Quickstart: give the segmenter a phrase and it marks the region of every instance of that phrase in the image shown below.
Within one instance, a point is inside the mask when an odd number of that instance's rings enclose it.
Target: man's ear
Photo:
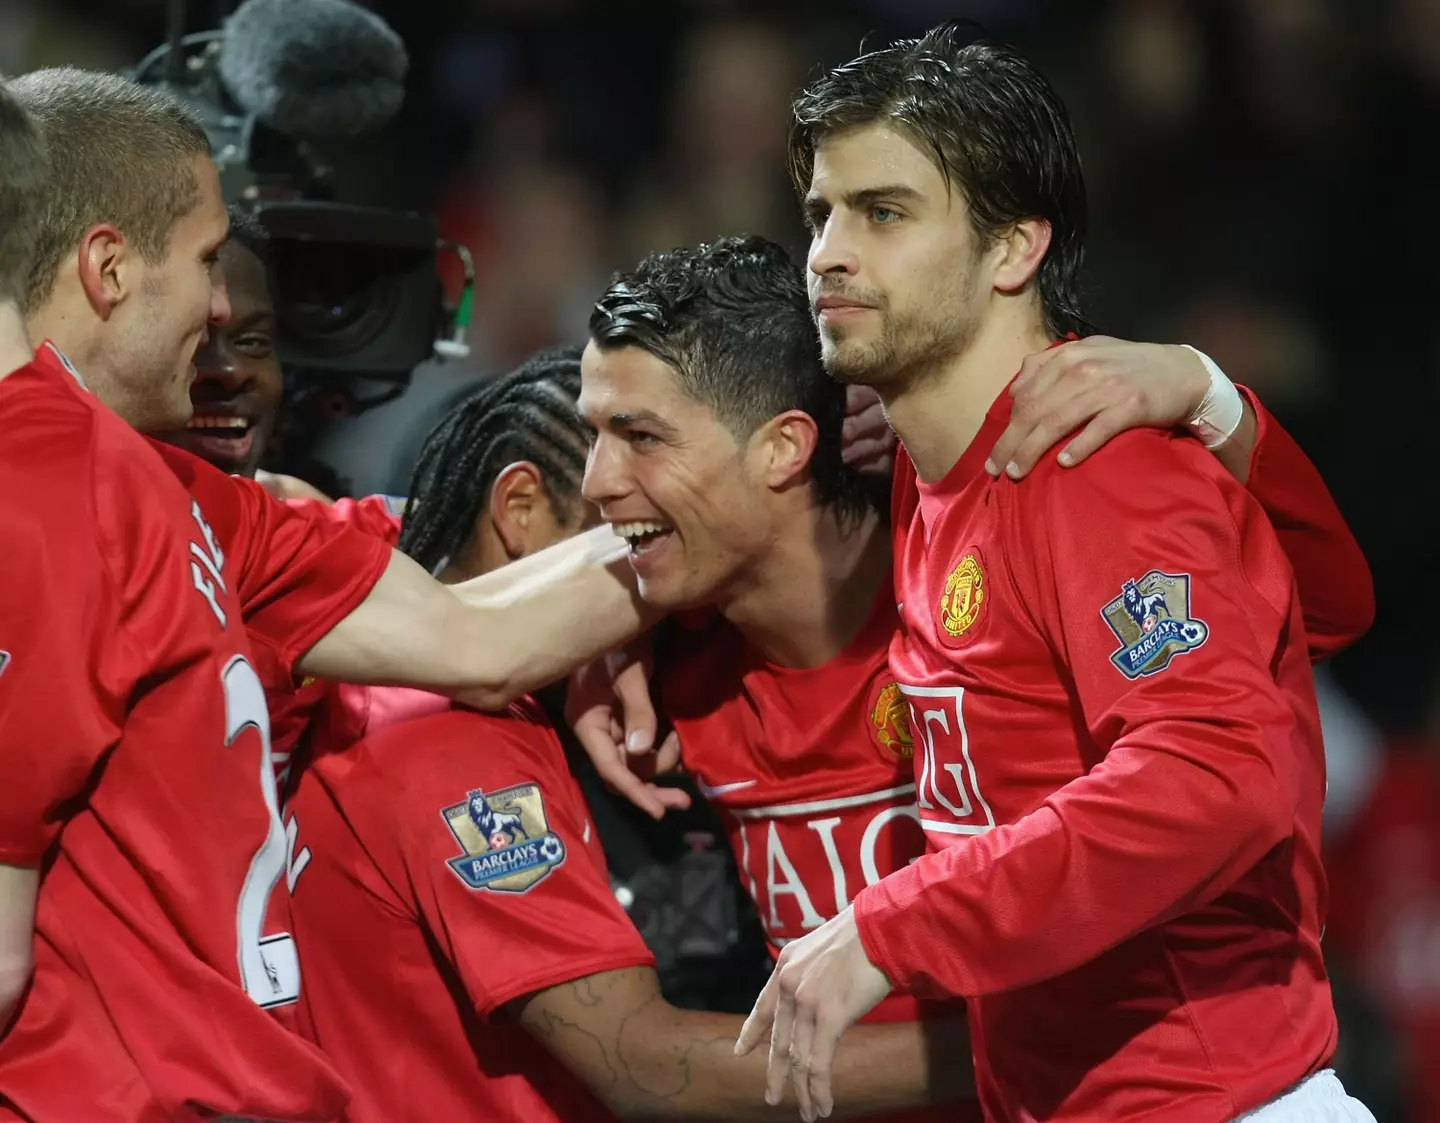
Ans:
[[[529,553],[529,536],[531,525],[540,515],[540,507],[550,505],[540,469],[530,461],[519,461],[509,465],[499,473],[490,491],[489,516],[497,536],[511,560]]]
[[[755,431],[750,440],[751,449],[762,454],[761,478],[772,489],[779,490],[788,486],[804,473],[812,461],[818,442],[818,429],[813,418],[802,410],[787,410],[766,422]]]
[[[131,274],[135,251],[118,228],[110,224],[100,224],[85,231],[77,251],[77,273],[81,288],[96,314],[106,320],[124,299],[132,282]]]
[[[1023,288],[1037,272],[1050,245],[1052,228],[1046,220],[1029,219],[1017,223],[997,238],[996,247],[1002,252],[994,276],[994,287],[1002,292],[1013,293]]]

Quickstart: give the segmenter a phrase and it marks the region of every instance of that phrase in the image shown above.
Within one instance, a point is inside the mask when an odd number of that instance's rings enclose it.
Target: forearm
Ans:
[[[405,556],[397,553],[368,598],[300,660],[297,667],[306,674],[352,682],[401,684],[454,693],[472,704],[492,709],[547,683],[633,637],[657,616],[640,601],[628,563],[617,555],[624,547],[608,528],[603,527],[488,575],[449,589],[436,582]]]
[[[520,558],[481,576],[450,586],[451,591],[467,604],[485,606],[522,599],[533,589],[563,581],[577,573],[623,561],[628,550],[626,541],[614,533],[608,525],[601,525],[534,553]],[[632,577],[620,579],[627,591],[636,588]],[[617,566],[617,574],[623,571]]]
[[[626,1094],[610,1107],[623,1119],[795,1120],[798,1108],[792,1087],[787,1087],[785,1101],[772,1107],[764,1102],[767,1055],[763,1048],[741,1058],[734,1054],[734,1043],[743,1022],[739,1017],[669,1008],[653,1027],[638,1025],[619,1042],[622,1064],[628,1069]],[[851,1118],[950,1101],[975,1091],[968,1033],[962,1021],[929,1023],[897,1023],[853,1028],[841,1041],[835,1065],[835,1118]]]
[[[633,569],[627,560],[628,544],[603,525],[570,540],[510,564],[500,570],[452,587],[452,592],[480,616],[475,625],[493,634],[519,638],[506,652],[492,679],[458,693],[461,700],[483,708],[494,708],[559,679],[579,667],[623,645],[655,625],[664,615],[641,600]]]
[[[670,1007],[658,993],[633,994],[607,973],[565,985],[585,992],[560,1006],[528,1010],[521,1016],[527,1029],[596,1093],[621,1119],[710,1120],[795,1120],[798,1107],[793,1099],[771,1107],[764,1102],[767,1061],[764,1048],[738,1057],[733,1048],[744,1019],[735,1016]],[[856,1026],[842,1040],[836,1063],[836,1117],[852,1117],[949,1101],[974,1093],[968,1033],[962,1021]]]
[[[930,854],[860,892],[855,903],[856,922],[868,956],[898,988],[924,996],[978,997],[1035,984],[1071,971],[1142,932],[1213,900],[1240,879],[1293,828],[1293,807],[1286,782],[1277,777],[1260,752],[1247,751],[1243,737],[1261,732],[1235,730],[1234,751],[1221,755],[1196,745],[1196,723],[1157,723],[1149,744],[1116,745],[1103,763],[1018,821]]]

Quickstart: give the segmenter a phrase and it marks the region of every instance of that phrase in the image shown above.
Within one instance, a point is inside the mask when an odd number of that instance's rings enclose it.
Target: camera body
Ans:
[[[271,249],[282,363],[297,369],[354,375],[379,380],[407,379],[414,367],[433,356],[435,339],[442,320],[442,291],[436,268],[436,231],[432,218],[417,214],[309,200],[259,202],[254,215],[268,234]]]
[[[433,216],[334,202],[329,170],[309,143],[271,128],[236,104],[220,77],[218,61],[225,33],[222,29],[189,36],[156,49],[131,75],[140,83],[160,84],[194,113],[209,137],[225,200],[249,211],[268,235],[279,328],[279,356],[288,376],[300,384],[342,383],[359,378],[395,384],[391,393],[367,403],[351,392],[343,395],[355,412],[404,389],[415,366],[437,356],[437,341],[450,319],[437,269],[438,241]],[[439,345],[442,353],[456,353],[452,343]]]

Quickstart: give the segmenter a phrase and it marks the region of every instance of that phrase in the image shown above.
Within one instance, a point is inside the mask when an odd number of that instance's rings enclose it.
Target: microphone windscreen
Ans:
[[[267,125],[289,135],[309,139],[358,136],[390,121],[403,102],[408,56],[401,38],[378,16],[346,0],[245,0],[227,20],[219,58],[221,79],[238,105]]]

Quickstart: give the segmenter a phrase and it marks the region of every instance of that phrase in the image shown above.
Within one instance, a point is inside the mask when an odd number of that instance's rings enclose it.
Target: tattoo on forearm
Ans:
[[[616,1084],[621,1077],[610,1060],[610,1051],[598,1035],[572,1021],[552,1012],[543,1011],[540,1024],[532,1023],[529,1027],[532,1034],[552,1040],[551,1051],[561,1055],[571,1055],[592,1075],[594,1091],[602,1095]]]
[[[586,978],[573,981],[570,985],[576,1001],[580,1005],[588,1007],[598,1006],[601,1001],[601,997],[595,993],[591,979]]]
[[[644,1029],[646,1010],[651,1004],[665,1002],[658,993],[638,1005],[621,1020],[616,1042],[616,1057],[618,1065],[634,1087],[647,1096],[663,1101],[678,1101],[691,1089],[696,1065],[702,1062],[702,1052],[712,1048],[723,1049],[723,1056],[730,1056],[735,1041],[732,1036],[711,1034],[696,1036],[677,1032],[669,1036],[662,1051],[657,1050],[653,1041],[647,1042],[642,1035],[654,1034],[654,1028]]]
[[[571,1063],[587,1074],[587,1082],[601,1095],[631,1095],[639,1099],[669,1103],[683,1098],[695,1082],[695,1071],[705,1049],[722,1049],[727,1057],[733,1046],[733,1037],[725,1034],[693,1035],[657,1032],[656,1023],[665,1024],[670,1017],[655,1018],[654,1004],[665,1005],[660,993],[617,993],[617,980],[599,977],[575,980],[558,988],[564,1000],[549,1005],[539,1021],[531,1019],[531,1031],[550,1040],[552,1050],[571,1058]],[[595,1020],[595,1013],[604,1008],[603,1019]]]

